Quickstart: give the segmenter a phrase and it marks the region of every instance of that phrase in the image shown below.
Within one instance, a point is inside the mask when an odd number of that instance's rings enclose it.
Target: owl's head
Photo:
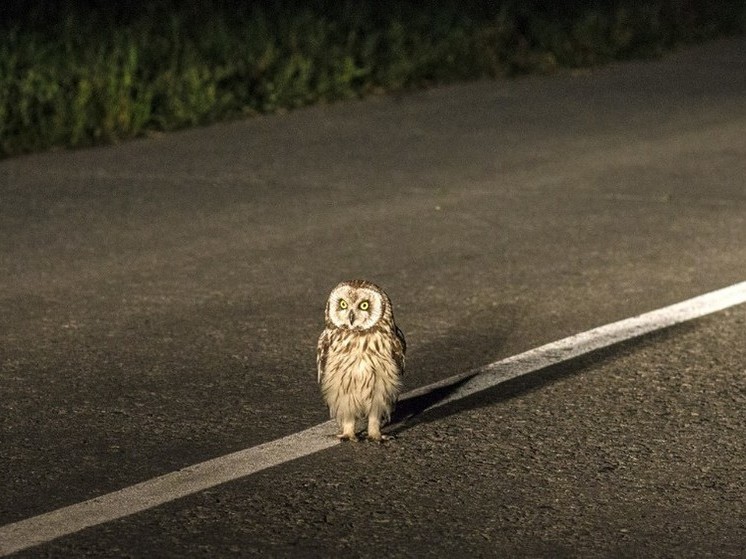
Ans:
[[[333,289],[328,299],[325,312],[327,325],[331,323],[334,327],[352,330],[366,330],[379,323],[382,318],[389,321],[393,320],[390,300],[383,290],[373,283],[363,280],[343,281]]]

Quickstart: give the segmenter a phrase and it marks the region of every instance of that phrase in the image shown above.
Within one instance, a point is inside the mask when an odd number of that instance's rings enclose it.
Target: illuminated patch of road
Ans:
[[[189,495],[331,447],[340,443],[334,435],[336,428],[331,420],[300,432],[263,444],[200,463],[79,503],[0,527],[0,554],[5,555],[34,546],[104,523],[155,507]],[[414,390],[404,395],[402,401],[434,394],[439,394],[428,407],[432,408],[461,399],[504,382],[615,344],[694,319],[746,302],[746,281],[663,308],[586,331]]]

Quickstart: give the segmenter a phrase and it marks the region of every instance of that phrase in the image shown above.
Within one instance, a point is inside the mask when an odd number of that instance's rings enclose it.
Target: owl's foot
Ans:
[[[378,443],[389,440],[390,437],[381,434],[381,418],[376,412],[368,416],[368,440]]]
[[[381,443],[386,440],[390,440],[389,436],[381,434],[381,420],[379,414],[375,413],[369,415],[368,420],[367,439],[376,442]]]
[[[392,436],[381,434],[380,432],[378,433],[370,434],[367,436],[368,440],[379,443],[379,444],[384,442],[385,441],[392,440],[393,438]]]
[[[336,436],[341,440],[347,440],[355,442],[358,440],[355,431],[355,420],[353,419],[345,418],[339,421],[340,434]]]

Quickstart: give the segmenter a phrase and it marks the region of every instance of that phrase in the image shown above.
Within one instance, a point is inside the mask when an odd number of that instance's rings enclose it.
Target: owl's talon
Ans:
[[[368,440],[381,444],[387,441],[391,440],[395,437],[389,435],[379,434],[378,436],[372,435],[368,435]]]
[[[341,433],[343,434],[338,434],[337,437],[338,438],[342,441],[358,442],[358,437],[354,434],[349,435],[351,434]]]

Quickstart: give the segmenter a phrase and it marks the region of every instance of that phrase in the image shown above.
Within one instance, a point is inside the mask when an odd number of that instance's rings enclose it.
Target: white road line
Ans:
[[[0,527],[0,555],[6,555],[62,537],[96,525],[115,520],[313,453],[339,444],[335,436],[335,426],[331,420],[300,432],[263,444],[187,467],[99,497]],[[450,386],[454,387],[453,391],[429,407],[434,407],[458,400],[506,381],[642,335],[735,306],[746,302],[746,281],[676,304],[580,333],[412,391],[404,395],[402,400],[408,400]]]
[[[726,309],[746,302],[746,281],[666,307],[586,331],[484,366],[479,368],[409,392],[404,398],[417,397],[446,386],[461,383],[458,387],[430,407],[436,407],[468,396],[509,380],[633,338]]]

